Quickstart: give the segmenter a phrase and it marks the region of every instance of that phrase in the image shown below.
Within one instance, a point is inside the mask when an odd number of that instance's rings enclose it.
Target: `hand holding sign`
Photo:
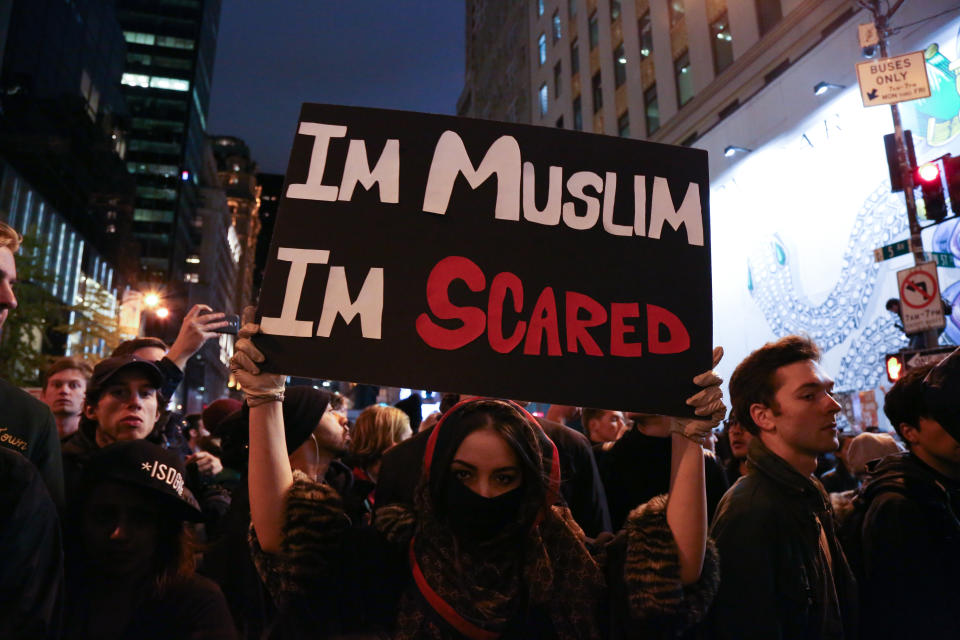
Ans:
[[[670,431],[702,445],[709,433],[724,417],[727,409],[722,400],[722,391],[719,386],[724,381],[711,370],[698,375],[693,379],[694,383],[704,388],[685,402],[695,408],[695,414],[707,418],[703,420],[681,419],[674,419]],[[723,348],[718,346],[713,350],[713,367],[715,368],[722,358],[723,354]]]
[[[274,374],[262,372],[256,363],[263,363],[265,358],[261,351],[253,344],[251,338],[260,331],[259,325],[253,322],[256,310],[252,307],[246,307],[243,314],[243,324],[238,335],[239,339],[235,345],[235,351],[230,360],[230,368],[245,395],[248,407],[253,407],[267,402],[283,400],[286,376],[282,374]]]

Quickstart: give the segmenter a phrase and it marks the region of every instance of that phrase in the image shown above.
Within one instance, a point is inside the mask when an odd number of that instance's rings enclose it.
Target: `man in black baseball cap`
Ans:
[[[96,365],[87,389],[80,429],[63,444],[64,472],[67,487],[74,487],[85,459],[99,448],[117,442],[144,439],[153,432],[160,410],[158,390],[164,382],[164,377],[155,363],[132,355],[106,358]]]

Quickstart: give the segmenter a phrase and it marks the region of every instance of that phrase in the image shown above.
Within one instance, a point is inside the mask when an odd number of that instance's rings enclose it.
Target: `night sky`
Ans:
[[[317,102],[453,114],[463,83],[464,55],[464,0],[367,0],[356,2],[344,0],[223,0],[207,133],[214,135],[234,135],[245,140],[262,172],[284,173],[302,102]]]

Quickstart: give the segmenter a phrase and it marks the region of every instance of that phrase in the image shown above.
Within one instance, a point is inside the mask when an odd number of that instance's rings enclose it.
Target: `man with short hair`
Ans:
[[[849,521],[854,531],[842,530],[860,581],[864,638],[955,638],[960,628],[960,580],[960,553],[957,546],[960,539],[960,409],[960,354],[957,350],[937,366],[909,370],[886,394],[884,411],[908,448],[908,452],[891,455],[867,465],[868,479],[855,501],[855,512],[863,509],[862,526],[853,516]]]
[[[627,429],[627,424],[621,411],[607,410],[591,408],[583,408],[582,413],[582,422],[587,436],[593,445],[601,445],[608,442],[613,442],[619,439]]]
[[[0,445],[16,451],[29,459],[37,468],[54,502],[59,508],[63,506],[64,483],[59,441],[56,424],[50,410],[40,401],[6,381],[0,379]],[[14,254],[19,248],[23,238],[12,227],[0,221],[0,331],[10,311],[17,307],[17,299],[13,287],[17,278]]]
[[[62,357],[53,362],[43,376],[41,399],[50,409],[55,419],[61,442],[77,431],[82,414],[87,384],[92,374],[93,368],[89,363],[74,357]]]
[[[748,473],[725,494],[718,507],[711,530],[721,558],[721,585],[713,606],[711,625],[714,637],[743,640],[777,638],[855,639],[857,598],[855,582],[835,535],[830,500],[813,475],[819,455],[838,448],[836,417],[841,408],[832,395],[833,382],[819,364],[820,351],[808,337],[788,336],[752,352],[734,371],[729,386],[734,414],[754,437],[748,448]]]
[[[729,486],[733,485],[739,478],[746,474],[747,466],[747,455],[749,444],[753,437],[751,433],[745,429],[732,411],[724,424],[725,433],[729,444],[731,457],[725,468],[726,478]]]

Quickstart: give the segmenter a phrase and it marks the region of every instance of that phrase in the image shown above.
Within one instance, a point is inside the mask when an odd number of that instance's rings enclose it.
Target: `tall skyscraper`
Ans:
[[[202,204],[199,187],[221,0],[117,0],[117,11],[127,45],[126,63],[122,83],[131,118],[127,164],[137,183],[132,233],[140,248],[140,281],[167,286],[167,297],[175,305],[186,298],[183,285],[195,282],[203,221],[196,212]]]

